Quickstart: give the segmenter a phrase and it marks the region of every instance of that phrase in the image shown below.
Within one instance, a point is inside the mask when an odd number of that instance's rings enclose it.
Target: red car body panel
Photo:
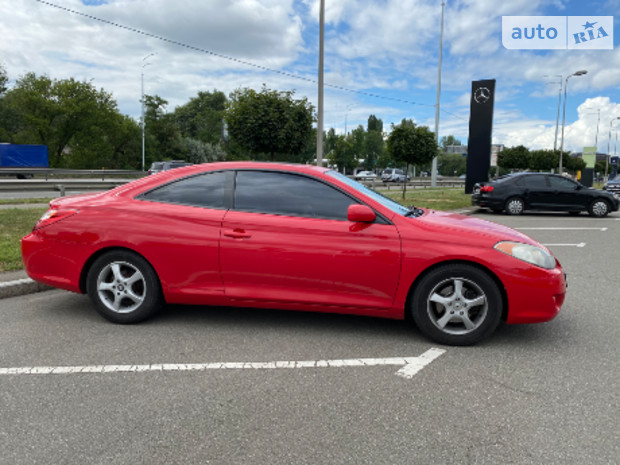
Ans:
[[[417,279],[429,268],[443,263],[466,262],[489,270],[504,293],[507,306],[506,323],[531,323],[551,320],[559,312],[566,290],[564,275],[559,263],[551,270],[540,268],[506,255],[493,248],[498,241],[513,241],[544,247],[522,233],[501,225],[461,215],[426,210],[422,217],[406,217],[395,213],[371,198],[327,174],[325,169],[312,166],[241,162],[228,162],[205,165],[195,165],[164,172],[138,180],[105,193],[67,197],[50,202],[52,209],[77,210],[76,214],[42,227],[35,227],[32,233],[22,239],[22,253],[27,274],[34,280],[74,292],[85,293],[84,277],[89,265],[98,254],[111,248],[125,248],[140,254],[151,264],[159,277],[166,303],[222,305],[351,313],[392,318],[404,318],[411,289]],[[386,219],[386,224],[305,218],[195,207],[142,200],[138,196],[163,183],[210,170],[232,170],[236,169],[287,170],[321,179],[348,193]]]

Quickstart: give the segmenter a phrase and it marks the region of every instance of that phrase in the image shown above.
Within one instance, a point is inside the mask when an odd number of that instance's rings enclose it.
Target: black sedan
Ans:
[[[552,174],[523,172],[510,174],[489,182],[475,184],[472,196],[472,205],[488,208],[497,213],[504,211],[511,215],[518,215],[527,210],[565,211],[575,214],[585,210],[593,217],[602,217],[619,209],[620,197],[616,194],[601,190],[589,188],[567,177]]]

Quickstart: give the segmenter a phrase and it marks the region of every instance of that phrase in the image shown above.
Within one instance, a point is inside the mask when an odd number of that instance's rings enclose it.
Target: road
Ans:
[[[604,219],[548,214],[531,214],[515,217],[478,212],[475,216],[507,224],[549,245],[568,272],[569,290],[562,313],[553,321],[542,325],[502,326],[488,342],[469,348],[441,347],[429,342],[407,323],[359,317],[257,310],[170,306],[155,319],[135,326],[118,326],[105,322],[92,309],[86,297],[56,290],[2,301],[0,308],[0,368],[24,369],[21,374],[0,374],[0,465],[39,464],[433,464],[616,464],[620,455],[620,369],[620,314],[617,303],[620,213]],[[408,378],[398,372],[421,360],[428,352],[435,355]],[[356,360],[381,360],[409,357],[410,364],[352,363]],[[26,374],[36,367],[56,368],[61,373]],[[77,373],[65,367],[90,367],[91,373]],[[187,364],[202,364],[204,369],[189,369]]]

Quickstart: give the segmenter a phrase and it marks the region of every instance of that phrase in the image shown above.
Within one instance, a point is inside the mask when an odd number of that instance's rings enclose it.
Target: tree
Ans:
[[[357,162],[354,145],[350,136],[338,135],[337,138],[334,149],[328,156],[328,160],[330,164],[335,165],[345,173],[348,170],[353,170],[357,166]]]
[[[559,151],[549,150],[536,150],[531,152],[530,153],[530,161],[529,168],[535,171],[550,171],[553,169],[557,169],[559,165]]]
[[[186,104],[176,108],[173,116],[182,136],[187,137],[211,144],[217,144],[221,142],[222,136],[224,112],[226,108],[227,98],[223,92],[214,90],[213,92],[200,92]]]
[[[406,173],[408,173],[410,164],[422,164],[430,162],[437,154],[438,149],[434,134],[426,127],[416,126],[412,120],[403,119],[400,125],[396,126],[392,126],[392,130],[387,141],[387,149],[393,159],[398,162],[406,163]],[[406,181],[403,190],[403,199],[405,198],[406,192]]]
[[[37,76],[33,73],[29,73],[17,81],[15,85],[3,98],[5,109],[11,112],[13,119],[8,131],[11,143],[40,144],[48,146],[51,167],[67,166],[73,157],[93,161],[92,159],[111,159],[114,151],[121,153],[128,147],[118,146],[119,139],[113,142],[116,136],[110,132],[119,125],[125,124],[111,95],[103,90],[97,90],[91,83],[72,79],[60,80],[53,80],[46,76]],[[74,152],[79,148],[79,153]]]
[[[359,164],[359,160],[364,160],[366,157],[366,153],[365,149],[366,145],[366,131],[362,125],[358,125],[358,127],[351,131],[350,134],[346,135],[345,136],[351,145],[354,157],[356,160],[357,164]]]
[[[521,145],[516,147],[506,148],[498,153],[498,166],[508,170],[527,170],[530,166],[530,151],[525,147]]]
[[[383,138],[383,122],[374,115],[370,115],[368,119],[368,127],[365,144],[365,149],[364,168],[367,170],[374,170],[379,160],[385,151],[385,144]]]
[[[570,156],[568,152],[564,152],[563,158],[564,162],[564,167],[570,172],[574,174],[579,171],[583,171],[586,167],[586,162],[581,158]]]
[[[272,161],[276,159],[288,160],[290,156],[303,152],[309,141],[312,129],[313,115],[313,108],[306,98],[294,100],[294,92],[279,92],[263,87],[260,93],[252,89],[235,90],[230,96],[230,101],[225,114],[230,138],[243,149],[247,151],[254,157],[265,155]]]
[[[450,153],[441,153],[438,157],[438,166],[440,166],[440,174],[447,176],[451,176],[464,174],[466,171],[466,157],[464,157],[460,154]]]
[[[159,96],[155,96],[145,95],[145,129],[146,135],[145,150],[148,163],[159,160],[185,159],[187,154],[179,128],[174,119],[174,115],[166,113],[167,101]]]
[[[6,71],[2,65],[0,65],[0,97],[7,91],[8,87],[8,76],[6,72]]]
[[[324,135],[324,152],[327,157],[335,150],[336,144],[338,141],[338,136],[336,133],[334,128],[330,128]]]
[[[374,115],[370,115],[368,119],[368,123],[367,128],[368,132],[377,132],[381,134],[383,133],[383,123],[381,119],[379,119]]]
[[[218,161],[226,160],[226,151],[218,144],[212,144],[188,137],[183,139],[183,142],[186,155],[186,161],[197,164]]]
[[[384,152],[384,143],[382,133],[375,131],[368,131],[366,135],[365,146],[365,151],[364,168],[367,170],[375,170],[378,161]]]
[[[18,118],[14,110],[9,107],[8,100],[4,95],[8,89],[8,76],[4,68],[0,64],[0,142],[11,141],[11,136],[15,131]]]
[[[453,135],[448,135],[450,136],[443,136],[440,140],[440,145],[443,150],[443,151],[447,151],[447,147],[452,146],[458,146],[462,145],[460,140],[456,139]]]

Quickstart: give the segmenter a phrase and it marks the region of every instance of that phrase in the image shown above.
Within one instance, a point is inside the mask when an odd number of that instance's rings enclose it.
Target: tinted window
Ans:
[[[142,198],[146,200],[204,207],[221,209],[226,208],[226,192],[232,178],[233,172],[213,172],[182,179],[155,189],[143,195]]]
[[[346,220],[348,206],[357,202],[336,189],[321,182],[304,176],[284,173],[256,171],[241,171],[237,173],[234,208],[238,210],[292,216]]]
[[[546,181],[546,177],[543,175],[533,175],[529,176],[524,176],[524,185],[529,188],[547,188],[548,186]]]
[[[562,177],[550,176],[549,179],[552,188],[567,190],[576,190],[578,185],[574,182],[572,180]]]

